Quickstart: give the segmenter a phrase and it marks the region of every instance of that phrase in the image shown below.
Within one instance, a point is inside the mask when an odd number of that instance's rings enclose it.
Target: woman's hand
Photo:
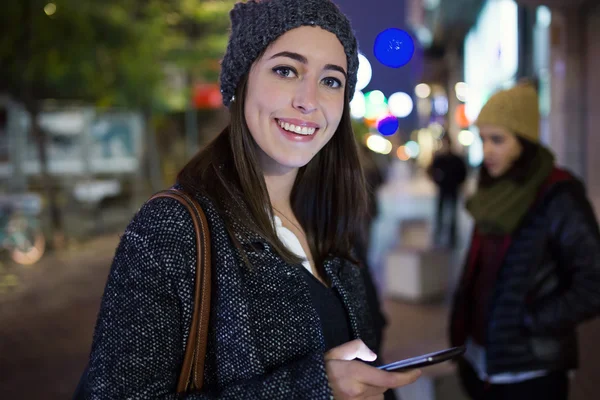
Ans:
[[[375,360],[377,356],[366,346],[362,340],[357,339],[334,348],[325,354],[326,371],[335,400],[357,399],[383,399],[383,394],[387,389],[401,387],[415,382],[421,373],[419,369],[403,373],[383,371],[357,360],[370,361]]]

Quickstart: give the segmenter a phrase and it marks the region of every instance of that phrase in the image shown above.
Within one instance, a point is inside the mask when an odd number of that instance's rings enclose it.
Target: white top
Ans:
[[[492,384],[510,384],[517,383],[541,377],[546,375],[550,372],[544,370],[531,371],[515,373],[504,373],[491,375],[487,375],[485,362],[486,358],[486,353],[484,348],[473,341],[472,338],[467,338],[466,351],[464,357],[474,369],[481,381],[486,381]]]
[[[307,256],[300,242],[295,234],[290,230],[283,225],[281,219],[276,215],[274,215],[275,228],[277,233],[278,237],[281,241],[291,252],[304,259],[302,265],[312,274],[313,272]]]

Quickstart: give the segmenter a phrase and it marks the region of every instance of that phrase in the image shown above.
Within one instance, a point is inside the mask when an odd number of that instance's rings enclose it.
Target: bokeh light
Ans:
[[[57,9],[57,7],[55,3],[49,3],[44,7],[44,11],[46,15],[51,16],[55,14]]]
[[[471,131],[467,130],[461,130],[458,135],[458,142],[464,146],[469,146],[473,144],[474,140],[474,135]]]
[[[384,103],[385,103],[385,95],[379,90],[375,90],[368,93],[367,94],[368,100],[374,105],[380,105]]]
[[[379,62],[386,66],[393,68],[399,68],[407,64],[413,57],[415,50],[414,40],[407,32],[396,28],[389,28],[379,33],[375,40],[374,49],[375,56]]]
[[[468,97],[468,85],[464,82],[458,82],[455,86],[455,91],[457,99],[462,102],[466,102]]]
[[[356,91],[361,91],[368,86],[371,80],[372,76],[372,67],[368,59],[360,52],[358,56],[359,60],[359,66],[357,76]]]
[[[443,127],[440,123],[436,122],[432,122],[428,127],[432,135],[435,139],[440,139],[442,136],[444,132],[444,128]]]
[[[410,157],[407,153],[406,150],[406,146],[399,146],[396,153],[398,158],[402,161],[406,161],[410,159]]]
[[[405,144],[405,146],[406,150],[405,150],[409,157],[414,158],[418,157],[420,153],[420,148],[419,144],[414,141],[410,141]]]
[[[388,104],[389,109],[391,114],[399,118],[404,118],[411,114],[413,110],[414,105],[411,96],[406,93],[402,92],[396,92],[389,97]]]
[[[387,100],[382,92],[378,90],[374,90],[365,94],[365,118],[372,119],[376,120],[389,113],[388,109]]]
[[[460,104],[460,105],[456,107],[455,116],[455,120],[459,127],[464,128],[468,127],[470,124],[470,122],[466,114],[466,108],[465,104]]]
[[[472,138],[474,139],[473,144],[468,147],[468,156],[469,164],[474,167],[480,166],[484,159],[483,150],[483,146],[482,141],[479,135],[474,133]]]
[[[365,95],[360,91],[356,91],[354,96],[350,104],[350,112],[352,117],[358,119],[364,118],[366,111],[366,104]]]
[[[392,150],[393,147],[391,142],[379,135],[373,134],[367,138],[366,143],[367,147],[371,150],[377,153],[384,154],[389,154]]]
[[[415,93],[419,98],[424,99],[430,96],[431,92],[431,88],[428,84],[424,83],[419,83],[415,88]]]
[[[550,27],[552,19],[552,13],[550,9],[546,6],[542,5],[542,6],[537,7],[536,14],[536,24],[540,26],[541,27],[546,28]]]
[[[449,106],[447,97],[444,95],[438,95],[433,98],[433,109],[436,115],[442,116],[447,114],[448,112]]]
[[[398,130],[399,124],[397,117],[390,115],[386,115],[378,120],[377,124],[377,128],[379,132],[383,135],[387,136],[392,135]]]

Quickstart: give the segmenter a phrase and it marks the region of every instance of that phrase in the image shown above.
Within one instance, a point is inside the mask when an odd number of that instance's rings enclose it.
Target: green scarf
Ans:
[[[475,220],[476,228],[483,234],[497,234],[501,235],[513,233],[535,200],[541,186],[553,169],[554,163],[554,156],[546,149],[540,146],[529,168],[527,181],[520,183],[509,177],[500,178],[489,186],[479,187],[477,193],[467,201],[466,207]]]

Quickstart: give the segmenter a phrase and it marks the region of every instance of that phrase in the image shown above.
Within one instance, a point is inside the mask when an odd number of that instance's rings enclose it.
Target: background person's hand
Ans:
[[[399,373],[380,370],[365,363],[357,360],[372,361],[376,359],[377,355],[367,347],[362,340],[357,339],[334,348],[325,354],[325,364],[330,386],[333,392],[334,399],[338,400],[357,399],[382,399],[385,391],[391,388],[398,388],[415,382],[421,373],[419,369],[408,372]]]

